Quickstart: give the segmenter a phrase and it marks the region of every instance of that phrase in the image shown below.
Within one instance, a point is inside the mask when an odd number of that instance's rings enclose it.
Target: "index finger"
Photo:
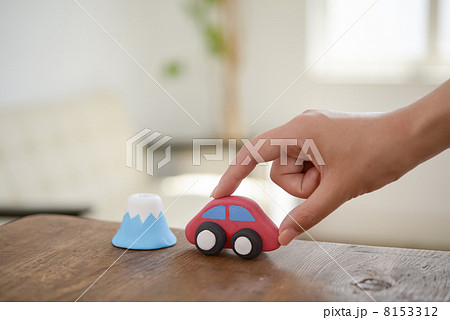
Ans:
[[[239,151],[233,164],[230,164],[228,168],[211,194],[212,197],[219,198],[231,195],[238,187],[243,179],[249,175],[258,163],[271,161],[280,157],[280,149],[279,145],[271,145],[269,140],[277,138],[286,138],[287,132],[286,125],[284,125],[268,131],[251,140],[251,146],[245,144]],[[250,149],[254,152],[252,153],[249,149]]]

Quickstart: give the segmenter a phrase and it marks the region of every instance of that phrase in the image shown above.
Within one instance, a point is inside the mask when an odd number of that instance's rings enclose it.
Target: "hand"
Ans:
[[[235,165],[230,165],[211,195],[215,198],[227,196],[233,193],[245,177],[249,175],[259,161],[273,161],[271,172],[271,179],[291,195],[307,200],[292,210],[279,226],[279,243],[286,246],[292,239],[319,222],[345,202],[355,197],[378,189],[396,180],[419,164],[450,147],[450,79],[433,92],[407,107],[386,113],[347,113],[328,111],[307,111],[282,126],[263,133],[251,141],[252,146],[264,140],[257,158],[244,146],[237,155]],[[326,165],[321,165],[316,158],[301,164],[296,164],[305,139],[312,139]],[[280,146],[271,144],[271,139],[297,139],[297,145],[287,146],[286,154],[280,153]],[[251,159],[249,163],[244,162],[247,158]]]
[[[279,242],[285,246],[294,238],[320,221],[349,199],[377,189],[401,177],[411,166],[405,148],[404,137],[408,136],[408,117],[400,117],[396,114],[356,114],[325,111],[307,111],[284,125],[264,133],[251,141],[253,146],[262,139],[267,139],[258,151],[264,161],[273,161],[271,172],[271,179],[287,192],[294,196],[307,200],[291,211],[281,224]],[[236,158],[236,164],[230,166],[211,195],[217,199],[232,194],[243,180],[253,169],[257,162],[247,148],[243,146]],[[325,165],[319,165],[317,158],[296,166],[297,159],[306,138],[313,140],[323,158]],[[282,163],[279,146],[270,144],[271,139],[294,139],[298,139],[298,144],[288,146],[286,164]],[[252,161],[247,165],[242,164],[248,156]]]
[[[292,196],[308,199],[291,211],[281,224],[279,230],[279,242],[285,246],[293,239],[319,222],[345,202],[360,195],[376,190],[397,179],[422,162],[448,148],[450,143],[450,80],[440,87],[425,97],[408,107],[387,113],[364,113],[360,114],[325,111],[307,111],[282,126],[263,133],[250,142],[254,146],[260,141],[261,147],[258,151],[260,157],[255,157],[245,145],[239,152],[234,165],[230,165],[211,195],[215,198],[227,196],[233,193],[245,177],[249,175],[259,161],[273,161],[270,178]],[[322,165],[314,158],[300,165],[296,162],[306,138],[313,140],[326,164]],[[288,146],[284,155],[280,151],[280,146],[271,144],[272,139],[297,139],[297,144]]]

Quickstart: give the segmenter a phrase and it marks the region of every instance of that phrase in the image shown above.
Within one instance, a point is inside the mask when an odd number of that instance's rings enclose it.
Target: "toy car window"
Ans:
[[[230,205],[230,220],[237,221],[256,221],[248,210],[240,206],[232,205]]]
[[[210,209],[204,213],[203,212],[202,218],[214,219],[225,220],[226,211],[225,210],[225,206],[221,205],[222,206],[217,206]]]

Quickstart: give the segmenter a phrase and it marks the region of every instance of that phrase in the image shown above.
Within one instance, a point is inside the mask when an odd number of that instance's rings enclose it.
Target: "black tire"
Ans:
[[[240,230],[233,235],[230,242],[233,250],[239,257],[246,259],[251,259],[255,258],[260,255],[262,251],[263,245],[261,238],[257,232],[249,228],[245,228]],[[251,245],[251,249],[249,253],[243,254],[238,252],[235,246],[236,240],[241,237],[245,237],[250,241]]]
[[[197,229],[195,235],[195,244],[198,250],[202,253],[206,255],[215,255],[219,253],[224,247],[226,243],[226,234],[223,228],[219,225],[213,222],[208,221],[201,224]],[[197,240],[198,236],[201,232],[206,230],[213,233],[215,237],[215,244],[211,249],[206,250],[200,247]]]

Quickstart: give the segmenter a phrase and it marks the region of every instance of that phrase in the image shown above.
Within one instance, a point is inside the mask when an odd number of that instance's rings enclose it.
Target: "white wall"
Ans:
[[[109,89],[116,90],[136,119],[136,128],[147,126],[178,137],[201,135],[214,135],[217,128],[219,99],[218,77],[216,65],[206,54],[197,29],[185,11],[186,1],[135,1],[131,3],[120,1],[79,1],[82,6],[153,76],[200,122],[199,128],[74,2],[46,1],[2,1],[0,13],[1,64],[0,81],[0,106],[16,105],[94,90]],[[313,84],[305,76],[253,126],[249,126],[304,70],[305,23],[304,18],[304,1],[284,1],[280,4],[274,1],[242,1],[242,29],[241,105],[250,136],[287,121],[307,108],[334,108],[346,111],[382,111],[405,105],[430,91],[434,86],[416,85],[401,86]],[[187,70],[178,80],[166,79],[161,72],[162,64],[172,59],[186,61]]]
[[[19,105],[41,100],[99,90],[112,90],[119,94],[134,117],[136,128],[148,127],[178,137],[210,133],[215,126],[210,119],[215,112],[213,107],[217,104],[210,92],[217,89],[209,84],[214,81],[214,62],[205,63],[205,53],[194,25],[183,10],[183,1],[137,1],[130,3],[119,1],[78,1],[83,7],[155,78],[202,124],[199,128],[97,25],[72,1],[47,0],[43,1],[2,1],[0,5],[0,37],[1,41],[0,60],[0,106]],[[173,58],[185,61],[188,69],[179,81],[164,79],[161,68],[163,64]]]

